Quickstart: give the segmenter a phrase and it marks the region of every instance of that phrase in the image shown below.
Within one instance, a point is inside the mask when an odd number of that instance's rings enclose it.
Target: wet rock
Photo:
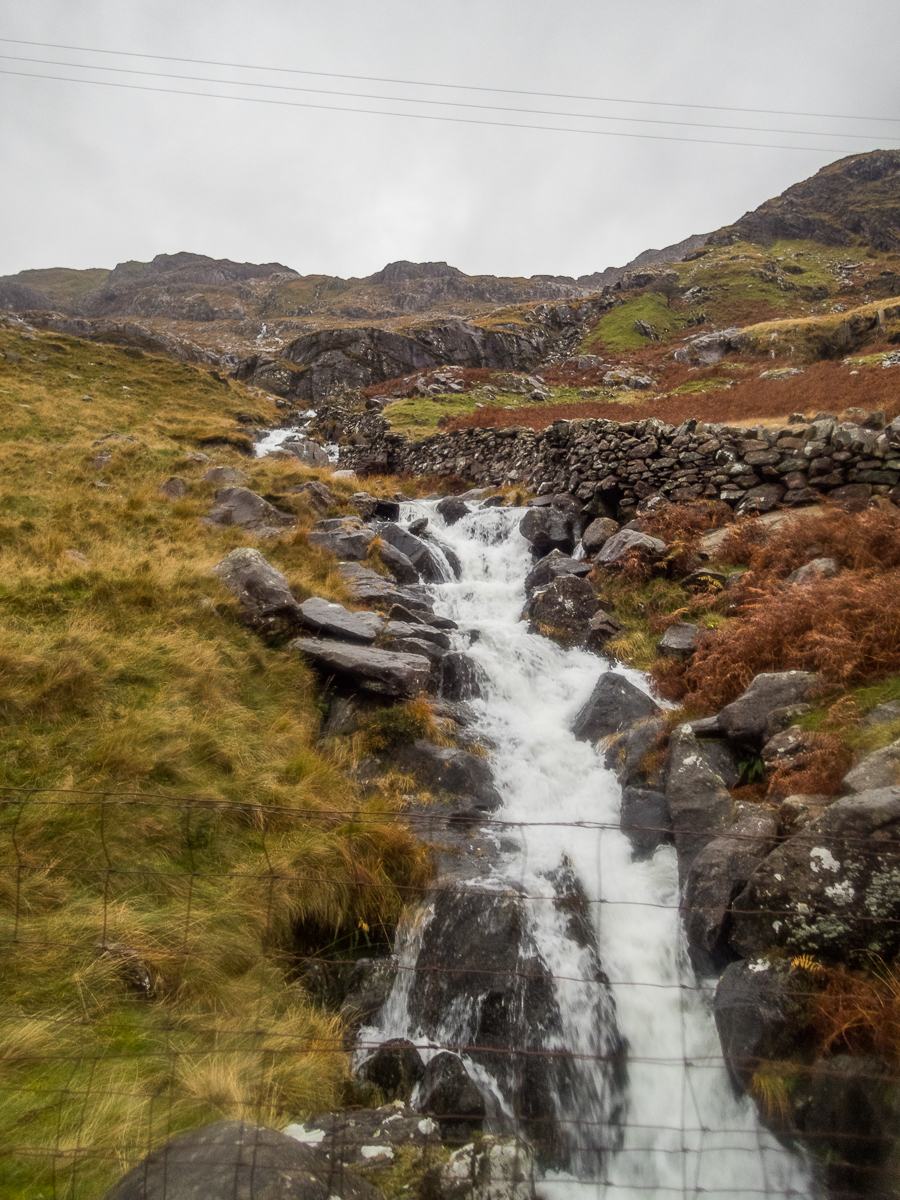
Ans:
[[[565,574],[556,578],[548,585],[534,592],[526,610],[530,631],[550,638],[562,646],[568,647],[582,645],[587,640],[590,630],[590,621],[599,609],[599,601],[592,585],[584,579],[571,574]]]
[[[408,532],[414,536],[419,537],[423,536],[428,528],[429,522],[428,518],[424,517],[410,523],[408,527]]]
[[[861,793],[874,789],[891,787],[900,784],[900,739],[887,746],[866,755],[855,765],[843,779],[841,790],[846,793]]]
[[[242,610],[242,618],[246,624],[267,638],[275,638],[296,630],[301,620],[300,607],[293,595],[284,575],[269,564],[258,550],[251,548],[236,548],[211,571],[236,598]]]
[[[722,709],[718,715],[719,724],[728,736],[736,741],[758,747],[762,744],[769,714],[773,709],[797,703],[815,683],[815,674],[799,671],[787,671],[761,674],[756,676],[744,693],[737,699]]]
[[[428,642],[443,650],[449,650],[450,640],[447,634],[440,629],[427,624],[409,623],[396,620],[389,620],[383,627],[383,635],[388,639],[414,638]]]
[[[345,561],[360,561],[365,559],[375,535],[374,531],[357,518],[351,517],[343,517],[320,521],[314,525],[308,536],[310,545],[328,550],[338,558]]]
[[[307,466],[318,467],[327,466],[329,462],[328,454],[321,445],[309,439],[300,438],[298,439],[286,439],[276,450],[269,453],[279,453],[291,455]]]
[[[620,827],[632,844],[632,857],[638,862],[652,856],[657,847],[672,842],[671,819],[665,795],[661,792],[637,787],[624,787],[622,797]]]
[[[425,1065],[417,1048],[408,1039],[398,1038],[385,1041],[364,1064],[360,1073],[362,1077],[373,1083],[387,1096],[403,1099],[408,1101],[415,1086],[425,1076]]]
[[[580,740],[598,741],[650,716],[657,716],[660,710],[652,699],[623,676],[612,670],[601,675],[588,700],[576,716],[573,726],[573,734]]]
[[[659,748],[663,743],[666,724],[661,718],[647,717],[627,726],[623,731],[609,739],[604,759],[605,766],[614,771],[624,786],[660,790],[665,786],[665,773]]]
[[[351,1171],[335,1174],[326,1154],[316,1146],[305,1145],[281,1132],[243,1121],[222,1121],[174,1138],[148,1155],[106,1194],[106,1200],[223,1200],[261,1200],[265,1197],[289,1196],[298,1200],[330,1200],[331,1195],[347,1200],[384,1200],[380,1191]]]
[[[383,632],[386,622],[376,614],[367,611],[353,612],[338,604],[315,597],[302,602],[298,607],[300,620],[305,627],[318,634],[339,639],[371,643]]]
[[[435,1121],[413,1110],[400,1099],[375,1109],[360,1108],[317,1115],[302,1124],[289,1125],[284,1133],[300,1142],[313,1145],[328,1157],[334,1177],[339,1177],[347,1170],[354,1179],[353,1171],[364,1169],[377,1180],[379,1168],[391,1168],[404,1150],[427,1168],[438,1156],[440,1145],[437,1125]],[[292,1200],[292,1195],[283,1197],[279,1194],[271,1200]],[[376,1195],[383,1200],[380,1190]],[[232,1200],[229,1195],[221,1200]]]
[[[404,637],[400,638],[389,638],[384,641],[385,648],[393,651],[411,654],[421,655],[436,663],[443,657],[444,653],[435,643],[416,637]]]
[[[349,1028],[354,1029],[364,1022],[369,1022],[373,1016],[385,1003],[392,989],[398,973],[398,960],[393,956],[382,958],[360,958],[355,961],[347,977],[339,1012]]]
[[[701,754],[698,740],[693,732],[683,725],[674,730],[669,741],[666,796],[672,818],[676,849],[678,853],[680,878],[685,879],[694,860],[701,850],[734,822],[734,803],[721,776],[709,766]]]
[[[607,540],[600,551],[596,554],[593,561],[596,565],[611,568],[621,566],[625,560],[635,556],[650,562],[657,562],[663,558],[667,549],[666,544],[659,539],[632,529],[623,528]]]
[[[482,696],[487,677],[482,666],[464,652],[453,651],[445,655],[441,661],[437,688],[439,696],[451,701],[462,701],[476,699]]]
[[[685,882],[682,910],[691,959],[697,974],[712,975],[737,957],[728,944],[732,901],[743,889],[753,871],[774,846],[777,830],[776,818],[767,812],[750,812],[703,848],[694,859]]]
[[[584,643],[584,648],[598,652],[603,652],[607,642],[614,638],[623,631],[624,627],[619,621],[602,609],[598,609],[588,623],[586,639]]]
[[[734,962],[727,966],[716,989],[714,1013],[723,1055],[735,1092],[741,1094],[747,1090],[757,1069],[767,1061],[785,1061],[797,1052],[803,1028],[798,1029],[795,1015],[802,1001],[798,993],[808,989],[808,985],[792,973],[784,960],[777,962]]]
[[[762,862],[734,903],[732,945],[745,958],[781,948],[795,954],[830,955],[844,961],[868,952],[889,959],[900,951],[900,787],[889,787],[834,801],[821,816],[783,843]]]
[[[443,1141],[452,1144],[468,1141],[472,1134],[481,1130],[486,1114],[485,1101],[459,1057],[443,1050],[432,1058],[424,1072],[424,1077],[418,1102],[421,1110],[437,1120]]]
[[[453,1153],[448,1161],[436,1173],[437,1179],[433,1186],[440,1200],[535,1200],[535,1168],[531,1148],[521,1139],[489,1137],[482,1138],[479,1144],[469,1143]],[[431,1180],[426,1180],[426,1189],[431,1185]]]
[[[568,575],[583,577],[590,573],[592,566],[590,562],[576,560],[558,550],[552,550],[546,556],[542,557],[526,577],[524,586],[526,592],[529,596],[537,589],[546,587],[559,576]]]
[[[696,649],[699,632],[698,626],[690,623],[681,622],[669,627],[657,643],[657,651],[660,655],[677,658],[684,658],[693,654]]]
[[[378,553],[384,566],[389,570],[393,579],[400,585],[419,583],[420,575],[409,558],[390,543],[382,541],[378,547]]]
[[[491,769],[485,759],[463,750],[439,747],[423,738],[400,749],[395,756],[397,766],[414,774],[421,786],[432,792],[457,797],[471,797],[478,806],[491,811],[501,806],[502,800],[494,785]]]
[[[283,535],[286,528],[296,524],[296,518],[293,514],[282,512],[258,495],[243,487],[227,487],[216,492],[215,502],[206,523],[213,526],[227,527],[238,524],[247,532],[260,537],[273,537]]]
[[[407,530],[391,522],[378,525],[378,534],[381,539],[397,549],[407,558],[423,581],[428,582],[442,582],[445,578],[445,572],[427,543]]]
[[[451,526],[467,515],[471,510],[464,500],[451,496],[442,500],[436,505],[436,509],[447,525]]]
[[[572,516],[552,504],[547,506],[528,508],[519,525],[520,534],[530,543],[537,554],[544,555],[557,548],[567,556],[574,550],[576,541]]]
[[[410,699],[420,694],[428,685],[431,666],[429,659],[420,655],[399,653],[351,643],[304,637],[295,639],[288,644],[287,649],[299,652],[311,659],[320,672],[338,675],[357,687],[383,695]]]

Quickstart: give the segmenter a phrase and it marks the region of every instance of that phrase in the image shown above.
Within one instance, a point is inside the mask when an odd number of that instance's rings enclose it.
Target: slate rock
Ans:
[[[316,522],[308,536],[310,545],[328,550],[342,561],[360,561],[366,558],[371,544],[375,537],[374,531],[357,517],[344,517]]]
[[[900,787],[888,787],[833,801],[823,814],[778,847],[760,864],[734,903],[732,946],[745,958],[782,948],[790,953],[832,956],[842,961],[873,953],[887,960],[900,952]]]
[[[267,637],[275,637],[297,628],[301,621],[300,606],[293,595],[284,575],[270,564],[256,548],[237,548],[231,552],[211,571],[236,598],[241,607],[244,623]]]
[[[398,520],[400,515],[400,505],[398,501],[375,497],[365,492],[359,492],[350,497],[350,502],[357,511],[362,519],[367,521],[374,518],[392,521]]]
[[[449,527],[469,514],[470,510],[469,506],[460,498],[451,496],[442,500],[435,506],[437,511]]]
[[[352,597],[362,605],[380,609],[388,609],[395,604],[400,604],[417,613],[430,614],[432,610],[432,604],[426,596],[407,587],[397,585],[376,572],[357,563],[341,563],[338,567],[338,573],[345,583]]]
[[[557,576],[546,586],[534,592],[526,610],[530,631],[548,637],[562,646],[569,647],[585,644],[590,632],[590,621],[599,609],[599,601],[593,586],[584,579],[571,574]]]
[[[538,555],[545,555],[555,548],[568,555],[574,550],[576,541],[572,516],[568,513],[563,511],[554,504],[543,507],[528,508],[520,523],[519,530]]]
[[[900,784],[900,739],[885,747],[865,755],[848,773],[843,779],[841,789],[845,793],[862,793],[873,789],[892,787]]]
[[[386,522],[377,526],[378,536],[401,552],[410,561],[422,580],[431,583],[444,581],[447,577],[444,568],[427,543],[407,530],[392,522]]]
[[[618,523],[609,517],[598,517],[589,524],[582,535],[582,547],[587,558],[591,559],[601,550],[609,539],[620,530]]]
[[[161,484],[158,490],[160,495],[166,498],[174,500],[183,498],[186,494],[187,490],[187,484],[185,480],[179,477],[172,477]]]
[[[778,823],[773,815],[763,810],[747,813],[723,834],[710,842],[695,857],[686,878],[682,904],[682,911],[690,956],[695,970],[702,975],[714,974],[737,957],[728,943],[732,901],[743,889],[755,868],[774,846]]]
[[[727,736],[736,741],[757,747],[761,746],[769,714],[773,709],[797,703],[814,684],[817,678],[809,672],[795,671],[758,674],[742,695],[719,712],[718,721]]]
[[[382,1043],[375,1052],[363,1065],[360,1072],[361,1076],[377,1086],[385,1095],[408,1100],[415,1086],[425,1075],[425,1065],[417,1048],[408,1039],[396,1038]]]
[[[460,749],[440,747],[424,739],[420,739],[409,745],[403,746],[395,753],[395,762],[400,769],[410,771],[422,786],[435,793],[459,797],[471,797],[478,806],[490,811],[501,807],[502,799],[494,785],[492,773],[487,761],[483,758]]]
[[[315,597],[302,602],[299,606],[299,616],[303,625],[317,634],[356,642],[371,643],[383,632],[386,624],[382,617],[369,611],[353,612],[336,603]]]
[[[418,583],[420,578],[419,573],[409,558],[389,542],[382,541],[377,549],[382,562],[389,571],[394,580],[401,585]]]
[[[426,1068],[418,1103],[422,1111],[438,1120],[442,1140],[450,1144],[469,1141],[473,1133],[482,1129],[486,1113],[485,1101],[459,1057],[447,1051],[441,1051],[431,1059]]]
[[[245,531],[263,537],[279,536],[284,533],[285,527],[296,525],[296,516],[277,509],[262,497],[243,487],[230,487],[217,490],[215,504],[209,515],[208,523],[224,527],[235,525],[241,526]]]
[[[426,1164],[438,1157],[439,1141],[437,1122],[412,1109],[400,1099],[375,1109],[357,1108],[313,1116],[302,1125],[288,1125],[284,1133],[306,1143],[314,1142],[330,1161],[333,1176],[338,1178],[343,1171],[354,1172],[363,1168],[390,1168],[400,1156],[399,1151],[413,1151],[413,1158]],[[221,1200],[232,1200],[229,1195]],[[383,1199],[380,1191],[376,1194]]]
[[[445,652],[433,642],[417,637],[401,637],[397,638],[385,638],[384,647],[392,651],[408,654],[420,655],[427,658],[433,663],[437,663],[443,656]]]
[[[808,984],[791,972],[788,962],[734,961],[726,967],[715,990],[714,1014],[724,1060],[735,1091],[739,1095],[747,1091],[758,1068],[767,1061],[786,1061],[798,1050],[798,1030],[795,1016],[802,1003],[802,992],[808,990]]]
[[[269,452],[275,454],[279,453],[291,455],[305,465],[313,467],[323,467],[329,464],[328,454],[321,445],[309,439],[301,438],[285,440],[276,450]]]
[[[598,608],[588,622],[586,639],[583,648],[603,653],[607,642],[614,638],[623,631],[624,627],[619,621],[604,610]]]
[[[592,568],[592,564],[583,560],[578,561],[556,549],[540,559],[526,577],[524,585],[526,593],[530,595],[537,589],[545,587],[558,577],[564,575],[572,575],[580,577],[588,576]]]
[[[734,819],[734,803],[722,777],[704,760],[695,734],[683,724],[675,729],[669,739],[666,797],[670,809],[681,880],[685,879],[694,860],[701,850],[732,824]]]
[[[604,758],[605,765],[615,772],[624,787],[648,788],[652,790],[661,790],[665,784],[665,772],[661,765],[658,754],[654,756],[662,741],[666,726],[665,720],[657,717],[647,717],[627,726],[624,730],[609,739]]]
[[[398,959],[392,955],[384,958],[361,958],[352,963],[345,984],[340,1004],[340,1014],[348,1028],[355,1029],[363,1022],[369,1022],[387,1000],[398,975]]]
[[[622,730],[648,717],[659,715],[659,706],[644,692],[619,673],[610,671],[601,675],[589,698],[577,715],[573,724],[573,734],[580,740],[598,741]]]
[[[670,814],[664,793],[637,787],[624,787],[622,794],[620,828],[627,836],[632,846],[632,856],[635,862],[650,858],[658,846],[672,842]]]
[[[607,540],[600,551],[594,557],[594,563],[599,566],[613,568],[622,564],[626,558],[634,555],[654,563],[664,557],[667,547],[663,541],[634,529],[623,528]]]
[[[316,638],[305,637],[293,639],[286,649],[300,652],[310,659],[321,672],[336,674],[360,688],[383,695],[406,698],[412,698],[420,694],[428,685],[431,667],[429,659],[421,655],[400,653],[347,642],[329,641]]]
[[[685,622],[680,622],[669,627],[657,643],[657,652],[663,656],[677,658],[689,657],[696,650],[699,633],[699,629],[697,625]]]
[[[444,650],[450,650],[450,640],[447,634],[440,629],[431,626],[394,620],[389,620],[383,627],[384,636],[390,638],[415,638],[426,641]]]
[[[250,476],[245,472],[237,468],[225,466],[218,466],[207,469],[201,477],[203,481],[224,485],[239,486],[249,482]],[[206,456],[202,457],[206,460]]]
[[[734,511],[738,517],[753,513],[766,513],[776,509],[783,499],[787,490],[783,485],[771,483],[758,485],[747,490]]]
[[[482,666],[464,652],[452,651],[444,656],[441,661],[437,687],[438,693],[442,698],[452,701],[465,701],[482,697],[487,683],[487,676]]]
[[[151,1153],[107,1192],[105,1200],[223,1200],[317,1200],[327,1200],[334,1195],[346,1200],[384,1200],[380,1191],[351,1171],[334,1172],[326,1154],[316,1146],[306,1145],[280,1132],[244,1121],[222,1121],[175,1137]]]

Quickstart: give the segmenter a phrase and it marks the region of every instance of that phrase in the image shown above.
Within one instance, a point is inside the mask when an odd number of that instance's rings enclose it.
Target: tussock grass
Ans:
[[[226,1115],[274,1123],[337,1104],[346,1069],[340,1029],[332,1018],[314,1009],[291,975],[299,947],[312,954],[365,926],[387,941],[404,904],[429,876],[428,854],[396,816],[399,806],[390,794],[366,800],[318,743],[320,717],[315,679],[297,658],[244,630],[236,604],[210,570],[235,546],[258,544],[240,529],[203,526],[217,487],[200,478],[209,464],[235,466],[249,474],[248,486],[296,517],[296,525],[260,547],[299,595],[346,599],[333,557],[308,545],[307,532],[318,515],[298,487],[316,477],[330,485],[337,511],[358,485],[288,461],[252,460],[227,447],[212,451],[213,464],[191,461],[199,437],[231,437],[239,409],[267,422],[275,413],[268,403],[199,369],[50,335],[29,340],[0,325],[0,635],[0,955],[5,963],[0,1025],[5,1067],[0,1076],[1,1193],[22,1200],[92,1200],[145,1151],[182,1129]],[[159,484],[175,474],[186,481],[186,495],[174,502],[159,495]]]

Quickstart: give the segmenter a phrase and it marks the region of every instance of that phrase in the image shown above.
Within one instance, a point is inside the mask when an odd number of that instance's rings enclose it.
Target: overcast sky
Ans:
[[[895,0],[869,0],[863,8],[844,0],[643,0],[636,4],[589,0],[76,0],[0,0],[1,37],[82,48],[74,51],[0,41],[0,54],[77,66],[0,59],[0,70],[243,97],[218,99],[0,73],[1,275],[32,267],[94,267],[184,250],[243,261],[278,261],[302,272],[363,277],[393,260],[445,260],[473,275],[583,274],[625,262],[643,250],[717,228],[845,154],[900,145],[900,4]],[[565,132],[329,110],[296,105],[327,105],[599,132]],[[88,66],[201,77],[216,83],[94,70]],[[139,54],[239,65],[217,66],[135,57]],[[510,91],[599,98],[619,103],[516,94]],[[728,111],[742,108],[824,115],[794,116]],[[649,120],[743,128],[702,128]],[[755,145],[697,144],[702,139]],[[367,95],[328,95],[296,88]]]

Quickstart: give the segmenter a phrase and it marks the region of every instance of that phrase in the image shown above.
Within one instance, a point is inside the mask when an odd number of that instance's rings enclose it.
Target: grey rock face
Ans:
[[[686,878],[691,865],[701,850],[734,822],[734,805],[723,779],[703,758],[697,738],[687,726],[678,726],[670,736],[666,796],[671,814],[681,878]]]
[[[871,952],[890,959],[900,950],[900,868],[897,864],[900,845],[900,786],[869,791],[833,802],[823,814],[777,848],[760,864],[734,903],[732,946],[746,958],[781,947],[795,954],[832,955],[843,961],[859,952]]]
[[[558,577],[562,575],[587,576],[592,568],[592,564],[583,560],[578,561],[555,549],[540,559],[534,568],[530,571],[525,580],[525,591],[529,595],[537,589],[545,587]]]
[[[862,793],[873,789],[892,787],[900,784],[900,739],[891,744],[867,755],[851,769],[842,782],[842,790],[851,793]]]
[[[316,597],[302,602],[299,606],[300,619],[305,627],[316,633],[335,638],[366,643],[372,643],[382,632],[385,626],[384,620],[376,614],[367,611],[353,612],[336,603]]]
[[[429,659],[420,655],[402,653],[349,643],[311,638],[297,638],[290,642],[287,648],[301,653],[312,660],[320,670],[338,675],[362,689],[389,696],[409,698],[419,695],[428,685],[431,666]]]
[[[445,573],[441,565],[426,542],[421,538],[393,523],[388,522],[378,526],[378,536],[406,556],[421,579],[426,582],[441,582],[445,577]]]
[[[774,709],[798,703],[813,685],[816,677],[812,673],[797,671],[758,674],[740,697],[722,709],[718,715],[719,724],[729,737],[736,741],[759,746],[765,733],[769,714]]]
[[[551,504],[546,506],[529,508],[520,522],[519,531],[538,554],[545,555],[556,548],[568,556],[574,550],[576,541],[572,515]]]
[[[487,1136],[477,1145],[471,1143],[454,1152],[437,1173],[440,1200],[535,1200],[535,1167],[531,1150],[518,1138],[501,1138]]]
[[[584,579],[572,574],[564,574],[555,578],[547,585],[534,593],[526,609],[531,631],[544,635],[564,646],[584,645],[590,633],[590,622],[599,609],[599,601],[593,587]]]
[[[648,765],[648,757],[660,743],[665,730],[665,721],[656,717],[646,717],[628,726],[620,733],[611,737],[604,758],[605,765],[615,772],[624,787],[647,788],[660,791],[665,785],[665,771],[658,765]]]
[[[731,963],[725,970],[717,987],[715,1001],[715,1019],[725,1061],[736,1093],[745,1092],[761,1062],[787,1060],[796,1048],[796,1030],[792,1016],[797,1006],[796,992],[803,989],[792,976],[786,963],[742,962]]]
[[[303,1144],[280,1132],[247,1122],[224,1121],[178,1136],[153,1152],[127,1174],[107,1193],[106,1200],[221,1200],[226,1196],[230,1200],[327,1200],[334,1194],[346,1200],[384,1200],[379,1190],[351,1172],[334,1172],[326,1154],[320,1148]]]
[[[776,818],[765,812],[750,812],[733,825],[722,835],[714,839],[697,854],[688,873],[685,885],[682,908],[691,959],[698,973],[711,975],[736,957],[728,945],[728,930],[731,905],[736,895],[742,891],[755,868],[773,847],[777,830]]]
[[[597,566],[614,567],[621,564],[624,559],[633,553],[651,560],[657,560],[664,556],[666,551],[665,542],[633,529],[621,529],[608,539],[593,559]]]
[[[463,701],[477,698],[482,695],[486,677],[481,665],[463,652],[452,651],[441,659],[438,689],[440,696],[451,701]]]
[[[284,1133],[303,1142],[318,1130],[324,1135],[318,1146],[330,1162],[333,1176],[337,1177],[346,1169],[354,1179],[353,1171],[360,1168],[391,1167],[401,1147],[414,1151],[416,1157],[427,1164],[438,1149],[439,1141],[436,1123],[415,1112],[400,1100],[374,1109],[356,1109],[323,1114],[313,1117],[302,1125],[289,1125]],[[232,1200],[230,1196],[223,1196],[222,1200]],[[283,1200],[279,1195],[271,1200]],[[378,1198],[383,1195],[374,1189]]]
[[[418,740],[412,744],[401,748],[394,757],[398,766],[413,773],[423,787],[434,792],[455,797],[470,797],[478,807],[491,811],[502,805],[502,800],[494,785],[491,770],[486,760],[463,750],[439,747],[426,740]]]
[[[657,644],[657,652],[665,656],[678,658],[687,657],[695,652],[699,633],[698,625],[681,622],[668,628]]]
[[[633,846],[632,856],[637,862],[650,857],[658,846],[672,841],[671,820],[665,796],[662,792],[634,787],[623,788],[620,821],[620,827]]]
[[[439,502],[436,506],[436,510],[442,517],[447,525],[451,526],[468,514],[470,511],[469,506],[461,499],[457,497],[447,497]]]
[[[289,439],[282,443],[274,453],[280,452],[289,454],[308,466],[327,466],[329,461],[327,453],[321,445],[309,439]]]
[[[474,1133],[482,1129],[486,1111],[484,1099],[458,1056],[443,1050],[431,1060],[425,1070],[420,1102],[421,1110],[436,1118],[440,1127],[442,1139],[451,1144],[468,1141]]]
[[[246,488],[238,487],[229,487],[217,491],[214,506],[207,521],[213,525],[225,526],[240,525],[246,531],[260,537],[281,536],[287,527],[296,524],[296,517],[292,514],[280,511],[261,497]]]
[[[388,609],[397,603],[416,613],[431,613],[431,603],[426,597],[415,591],[397,585],[381,576],[376,572],[357,563],[342,563],[338,568],[338,573],[345,582],[352,597],[363,605],[379,609]]]
[[[617,522],[607,517],[597,517],[585,530],[582,536],[582,545],[586,556],[591,559],[599,552],[610,538],[619,531],[619,526]]]
[[[319,521],[308,534],[310,545],[327,549],[341,560],[360,561],[364,559],[375,536],[375,532],[356,517],[346,517]]]
[[[295,628],[300,622],[300,608],[283,574],[269,564],[258,550],[251,548],[236,548],[211,570],[236,598],[242,609],[244,619],[248,625],[263,634],[273,637]]]
[[[611,671],[602,675],[595,686],[589,699],[577,715],[573,727],[574,735],[581,740],[598,741],[648,717],[659,715],[659,708],[651,698],[620,674]]]

